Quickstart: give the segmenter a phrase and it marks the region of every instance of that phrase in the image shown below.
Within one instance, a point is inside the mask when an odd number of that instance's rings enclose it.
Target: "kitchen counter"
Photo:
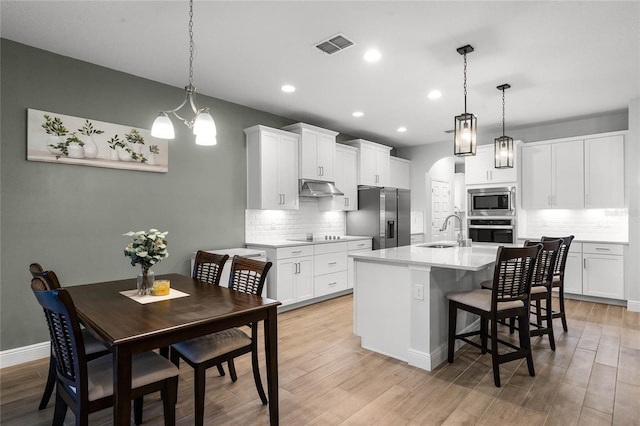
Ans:
[[[466,291],[479,287],[479,283],[492,277],[498,246],[433,248],[416,245],[359,253],[350,253],[349,257],[353,259],[355,268],[354,291],[354,333],[361,337],[361,347],[407,362],[413,366],[431,371],[447,359],[448,305],[447,292]],[[458,317],[458,334],[479,328],[478,317],[469,313],[460,313]]]
[[[585,243],[604,244],[617,244],[628,245],[629,243],[628,241],[616,240],[589,239],[581,238],[574,238],[573,242]],[[533,237],[524,237],[518,236],[515,240],[532,240],[536,241],[540,240],[541,236]],[[550,236],[556,236],[555,234]]]
[[[495,261],[498,246],[455,247],[439,248],[425,247],[425,244],[417,244],[415,245],[398,247],[361,253],[350,253],[349,257],[383,263],[409,265],[435,267],[460,270],[477,271],[484,269]]]
[[[276,248],[294,247],[295,246],[310,245],[334,243],[365,240],[371,240],[372,237],[364,236],[341,236],[341,239],[319,239],[311,241],[300,239],[302,240],[283,239],[254,242],[245,241],[245,245],[254,248],[261,248],[265,249]]]

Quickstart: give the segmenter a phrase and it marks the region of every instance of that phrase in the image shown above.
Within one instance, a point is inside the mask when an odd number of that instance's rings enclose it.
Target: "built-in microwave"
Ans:
[[[495,218],[491,219],[468,219],[468,233],[469,237],[473,242],[484,243],[513,244],[515,243],[515,218],[508,218],[498,219]]]
[[[514,216],[516,211],[515,206],[515,187],[495,187],[491,188],[468,189],[468,217],[479,216]]]

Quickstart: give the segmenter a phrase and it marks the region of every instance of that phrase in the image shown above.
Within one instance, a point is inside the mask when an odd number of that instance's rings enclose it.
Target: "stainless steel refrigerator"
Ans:
[[[410,191],[401,189],[389,188],[361,187],[358,191],[358,210],[348,212],[346,216],[346,227],[347,235],[368,236],[373,237],[373,250],[410,245]]]

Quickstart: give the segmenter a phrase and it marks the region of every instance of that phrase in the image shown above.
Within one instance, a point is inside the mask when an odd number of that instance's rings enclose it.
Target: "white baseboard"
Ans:
[[[627,300],[627,309],[630,311],[636,312],[640,312],[640,301]]]
[[[408,352],[408,364],[420,368],[431,371],[447,360],[448,350],[448,344],[446,343],[436,348],[431,353],[427,353],[410,348]],[[461,334],[466,333],[479,329],[480,320],[478,319],[466,327],[457,333]],[[466,343],[460,340],[455,340],[455,352]]]
[[[50,341],[39,343],[3,351],[0,351],[0,369],[44,358],[48,358],[50,355]]]

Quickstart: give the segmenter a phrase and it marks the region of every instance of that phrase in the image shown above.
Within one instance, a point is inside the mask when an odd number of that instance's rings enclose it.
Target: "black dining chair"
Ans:
[[[100,357],[109,353],[108,349],[86,329],[82,328],[81,332],[83,336],[84,348],[87,360],[91,360]],[[40,411],[45,409],[51,397],[56,381],[56,360],[53,349],[53,345],[51,345],[47,380],[43,394],[39,406]],[[38,277],[43,277],[47,281],[49,290],[60,289],[61,285],[54,271],[45,271],[43,267],[38,263],[32,263],[29,268],[33,278]]]
[[[263,404],[267,404],[267,399],[261,381],[258,363],[258,324],[255,322],[248,325],[251,331],[250,336],[238,328],[225,330],[202,337],[171,345],[171,359],[178,367],[180,359],[185,360],[194,370],[195,418],[195,425],[202,425],[204,417],[204,401],[206,374],[206,369],[227,361],[232,382],[238,381],[233,359],[247,353],[251,353],[254,379],[259,396]],[[233,259],[229,280],[229,288],[236,291],[259,296],[262,292],[268,272],[272,266],[271,262],[263,262],[252,259],[243,258],[236,255]]]
[[[549,237],[543,236],[541,240],[542,242],[559,239],[563,241],[557,259],[553,277],[552,288],[558,288],[558,302],[559,306],[558,311],[552,311],[552,319],[561,318],[563,329],[566,333],[568,330],[565,309],[564,289],[565,273],[567,259],[571,244],[575,236],[571,235],[566,237]]]
[[[68,407],[75,413],[76,425],[89,425],[89,414],[113,406],[113,360],[110,354],[88,361],[84,349],[84,344],[79,321],[73,301],[67,291],[63,289],[50,290],[47,281],[42,277],[34,277],[31,286],[35,296],[44,311],[56,360],[56,398],[53,425],[63,425]],[[142,423],[142,395],[160,391],[163,402],[165,425],[175,425],[175,407],[177,399],[178,370],[173,363],[152,351],[133,355],[131,386],[134,403],[134,420],[137,425]]]
[[[529,302],[531,282],[537,257],[541,249],[541,245],[523,248],[499,247],[496,258],[491,289],[480,288],[463,292],[453,292],[446,295],[449,301],[448,362],[452,363],[454,359],[455,341],[459,339],[472,346],[480,348],[483,354],[487,352],[491,353],[495,387],[501,387],[499,368],[500,364],[522,358],[526,359],[530,376],[535,376],[529,333],[529,321],[530,309]],[[518,318],[519,345],[499,339],[497,323],[507,318]],[[480,330],[457,334],[457,318],[458,310],[466,311],[480,316]],[[499,344],[512,350],[499,354]],[[480,336],[480,344],[469,338],[473,336]],[[487,347],[487,338],[491,338],[491,349]],[[491,326],[489,331],[488,322]]]

